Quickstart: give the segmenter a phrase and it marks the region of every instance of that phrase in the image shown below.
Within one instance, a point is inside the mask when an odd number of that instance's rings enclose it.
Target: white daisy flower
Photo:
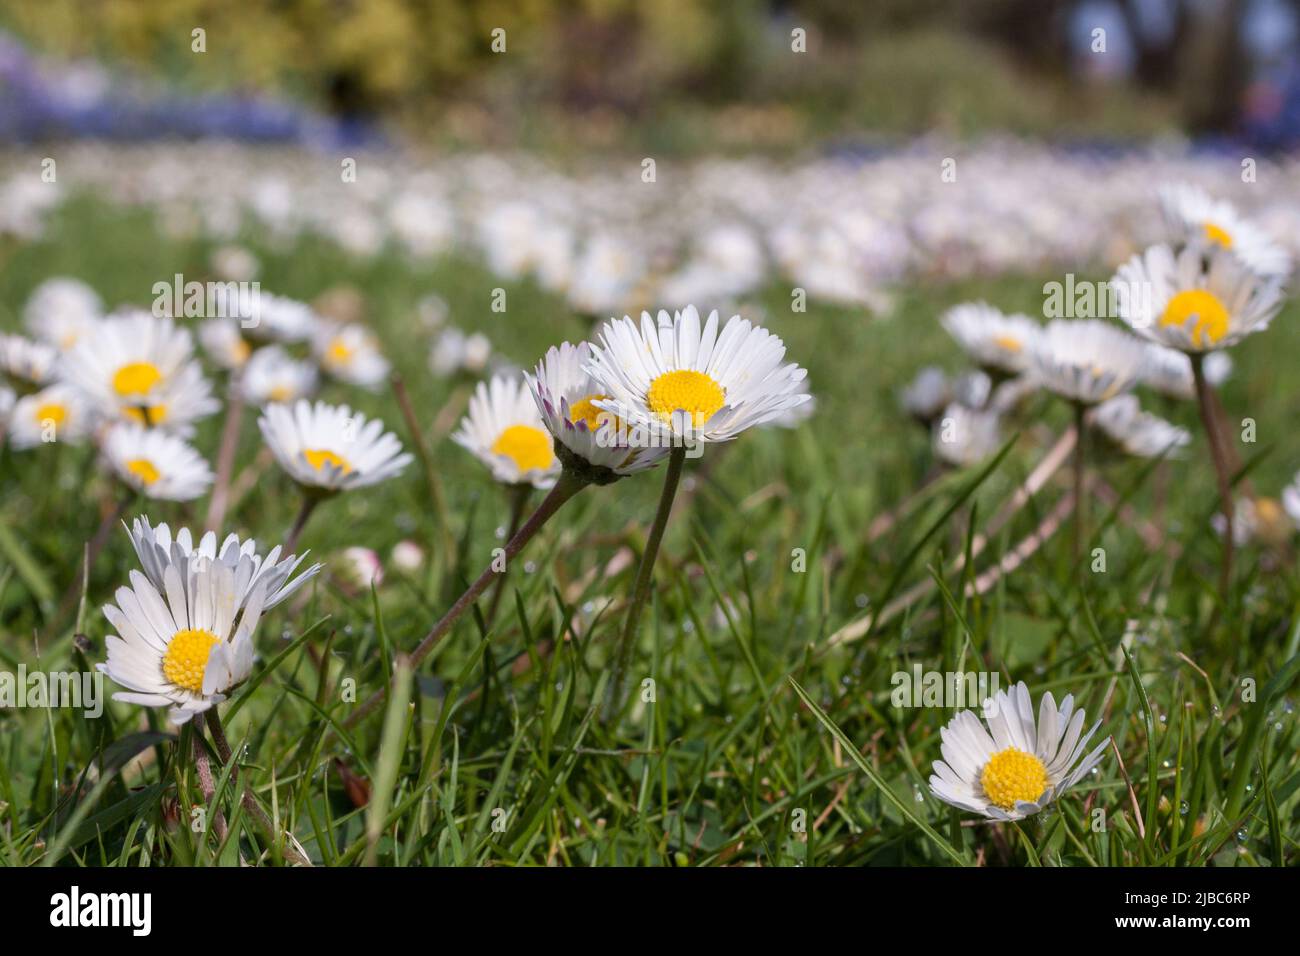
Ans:
[[[204,321],[198,328],[198,338],[206,353],[217,366],[228,371],[232,371],[243,367],[252,354],[252,348],[242,335],[238,321],[227,318],[212,318]]]
[[[633,447],[622,441],[613,415],[596,407],[595,402],[608,398],[586,369],[591,353],[589,343],[583,342],[576,346],[566,342],[559,346],[550,348],[528,381],[545,426],[555,440],[555,451],[566,466],[601,484],[653,467],[667,454],[667,448]]]
[[[1265,330],[1282,305],[1281,280],[1260,278],[1230,252],[1217,247],[1206,253],[1188,246],[1176,255],[1168,246],[1160,243],[1126,261],[1111,281],[1120,317],[1139,334],[1159,344],[1185,352],[1203,352],[1227,348],[1252,333]]]
[[[561,469],[561,462],[555,452],[552,436],[529,386],[522,378],[497,374],[487,383],[480,382],[469,402],[467,413],[451,438],[482,461],[490,470],[495,480],[508,484],[529,484],[544,489],[552,486]]]
[[[946,373],[938,366],[926,366],[920,370],[909,384],[899,392],[898,399],[901,409],[913,418],[927,426],[942,413],[944,409],[952,399],[952,389]]]
[[[271,403],[290,403],[312,396],[318,384],[318,374],[315,365],[311,361],[293,359],[279,345],[268,345],[256,351],[245,367],[240,383],[244,400],[255,405]]]
[[[1136,395],[1126,394],[1109,400],[1095,407],[1090,414],[1090,423],[1125,452],[1136,457],[1153,458],[1168,454],[1175,458],[1180,450],[1191,443],[1191,435],[1187,430],[1142,410]]]
[[[811,399],[805,388],[806,371],[794,363],[783,363],[786,349],[779,337],[739,316],[733,316],[719,332],[718,312],[712,311],[702,329],[697,309],[691,306],[671,316],[661,309],[657,321],[643,311],[640,329],[630,317],[608,322],[600,332],[601,346],[593,345],[588,370],[611,398],[596,403],[598,407],[614,413],[629,428],[670,443],[711,442],[731,440],[748,428],[762,424]]]
[[[331,376],[347,383],[370,389],[376,388],[387,376],[390,366],[381,353],[378,342],[368,329],[356,323],[322,325],[313,340],[313,351],[323,370]]]
[[[1041,700],[1036,723],[1028,687],[1021,681],[1009,691],[1000,691],[983,705],[987,730],[973,711],[961,711],[940,731],[942,760],[935,761],[929,783],[932,794],[947,804],[1001,821],[1018,820],[1036,813],[1058,798],[1100,761],[1110,741],[1109,737],[1080,760],[1086,745],[1100,725],[1100,720],[1083,735],[1084,711],[1074,709],[1073,695],[1067,695],[1058,708],[1050,691]]]
[[[1224,200],[1216,200],[1199,187],[1183,184],[1161,189],[1159,196],[1163,214],[1176,240],[1200,250],[1216,247],[1231,250],[1253,273],[1266,278],[1285,278],[1291,270],[1290,254],[1261,228],[1240,215],[1232,204]]]
[[[983,302],[959,304],[945,312],[939,321],[967,355],[981,367],[1011,374],[1018,374],[1026,371],[1030,363],[1030,354],[1042,329],[1038,322],[1022,314],[1006,315],[996,308]]]
[[[28,393],[49,384],[54,378],[59,354],[54,347],[16,335],[0,334],[0,380],[6,380],[18,393]]]
[[[1246,494],[1235,501],[1233,515],[1233,545],[1241,549],[1256,541],[1262,544],[1275,546],[1283,544],[1294,535],[1295,529],[1291,507],[1300,502],[1288,501],[1289,488],[1284,490],[1282,502],[1265,496],[1252,497]],[[1221,538],[1226,532],[1226,522],[1222,513],[1215,513],[1210,520],[1211,526]]]
[[[994,411],[973,409],[957,403],[949,404],[932,425],[932,449],[939,459],[954,466],[963,467],[982,461],[999,448],[1002,442],[999,414]]]
[[[305,342],[312,338],[323,321],[308,304],[286,297],[259,291],[246,296],[238,313],[239,323],[244,335],[255,343],[263,344],[271,342],[288,343]]]
[[[1068,399],[1085,404],[1097,404],[1130,389],[1141,376],[1148,351],[1144,343],[1109,323],[1098,320],[1054,320],[1047,325],[1031,349],[1031,374],[1041,386]]]
[[[72,348],[82,336],[90,332],[102,317],[102,300],[89,285],[79,280],[65,277],[56,277],[45,281],[34,290],[24,307],[24,320],[27,329],[34,337],[62,351]]]
[[[1286,513],[1295,524],[1300,529],[1300,475],[1298,475],[1291,484],[1285,487],[1282,492],[1281,499],[1282,505]]]
[[[241,605],[247,601],[255,589],[261,588],[264,595],[263,610],[269,610],[287,599],[322,569],[321,563],[313,564],[296,577],[292,577],[305,559],[307,555],[281,555],[281,547],[277,545],[264,557],[258,554],[255,539],[242,540],[232,532],[218,546],[216,533],[209,531],[195,544],[189,528],[178,528],[174,535],[166,523],[151,526],[147,516],[140,516],[127,530],[146,577],[159,590],[164,589],[167,568],[176,567],[184,580],[215,562],[233,570],[236,595]]]
[[[226,699],[228,692],[248,677],[254,662],[253,634],[262,614],[265,591],[261,585],[242,597],[236,587],[236,571],[226,564],[212,561],[185,578],[175,565],[164,569],[162,589],[157,587],[138,571],[130,571],[131,586],[117,589],[116,603],[104,606],[104,613],[117,633],[106,638],[107,660],[96,668],[129,690],[112,695],[116,701],[156,707],[170,706],[169,720],[178,726]]]
[[[120,480],[150,498],[180,501],[194,500],[206,492],[213,480],[213,474],[207,463],[198,452],[181,438],[156,429],[146,429],[136,424],[120,423],[112,426],[106,434],[101,450],[107,463]]]
[[[1151,342],[1139,384],[1170,397],[1185,400],[1195,400],[1195,386],[1190,357],[1186,353]],[[1233,367],[1233,360],[1225,350],[1207,353],[1204,359],[1204,373],[1208,383],[1217,387],[1230,377]]]
[[[110,417],[127,417],[143,424],[181,427],[216,410],[218,406],[193,356],[193,339],[188,330],[177,327],[171,318],[159,318],[138,309],[117,313],[102,321],[67,354],[63,366],[63,378],[86,393],[96,408]]]
[[[8,420],[8,441],[15,449],[27,449],[46,443],[77,443],[89,433],[93,423],[91,414],[79,392],[67,384],[57,383],[40,391],[23,397],[14,404]]]
[[[281,466],[295,482],[304,487],[330,493],[372,485],[396,476],[414,459],[409,453],[403,453],[400,441],[391,432],[385,432],[382,420],[368,418],[345,405],[337,406],[300,400],[292,405],[271,404],[266,406],[258,422],[263,438]]]
[[[430,353],[429,363],[432,371],[443,378],[461,371],[473,374],[481,372],[487,367],[492,355],[491,341],[481,332],[468,335],[458,328],[449,327],[442,330],[436,338]]]

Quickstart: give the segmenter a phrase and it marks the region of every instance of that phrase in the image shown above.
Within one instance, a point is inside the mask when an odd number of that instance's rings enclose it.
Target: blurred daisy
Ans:
[[[104,613],[117,633],[106,638],[107,660],[96,668],[130,691],[113,694],[116,701],[155,707],[170,707],[169,720],[178,726],[226,699],[228,692],[248,677],[254,662],[253,635],[263,610],[264,588],[260,586],[241,596],[236,586],[235,570],[220,562],[207,563],[186,579],[174,565],[166,567],[160,589],[139,572],[130,571],[131,586],[117,589],[116,604],[105,605]]]
[[[1272,240],[1265,231],[1240,215],[1231,203],[1213,198],[1199,187],[1183,184],[1161,189],[1159,197],[1163,214],[1175,238],[1196,249],[1219,248],[1231,250],[1251,272],[1266,278],[1285,278],[1291,270],[1290,256],[1282,246]]]
[[[239,313],[241,329],[246,337],[258,344],[273,342],[285,343],[306,342],[314,336],[322,321],[309,305],[293,299],[259,291],[248,295]]]
[[[969,408],[957,403],[951,403],[934,422],[932,428],[932,446],[935,456],[950,465],[964,467],[981,461],[997,450],[1001,444],[1000,416],[996,412]]]
[[[1099,320],[1054,320],[1048,324],[1030,350],[1032,364],[1031,373],[1042,387],[1078,403],[1097,404],[1130,389],[1141,375],[1148,352],[1144,343],[1114,326]]]
[[[372,585],[377,588],[383,583],[384,577],[383,566],[378,554],[374,550],[359,546],[344,548],[341,554],[341,560],[337,566],[337,574],[342,583],[354,590],[361,589],[368,590]]]
[[[1297,528],[1300,528],[1300,475],[1297,475],[1291,484],[1283,489],[1281,497],[1282,506]]]
[[[794,363],[783,363],[786,349],[780,338],[736,315],[719,331],[718,312],[712,311],[702,329],[697,309],[690,306],[672,316],[661,310],[656,321],[643,311],[640,327],[629,317],[607,323],[600,332],[601,346],[593,346],[588,370],[610,397],[596,402],[597,407],[614,413],[628,427],[653,434],[667,431],[673,441],[717,442],[733,439],[746,429],[769,421],[810,399],[805,386],[806,371]]]
[[[123,418],[151,428],[159,428],[189,439],[194,433],[193,423],[214,413],[220,408],[220,403],[212,392],[211,385],[197,362],[191,361],[182,367],[177,373],[153,391],[146,400],[138,404],[124,404],[120,410]]]
[[[952,399],[952,389],[946,373],[937,366],[926,366],[920,370],[909,384],[900,391],[898,398],[900,408],[914,419],[928,427],[941,414]]]
[[[292,405],[269,404],[257,422],[264,439],[280,465],[295,482],[306,489],[330,493],[372,485],[396,476],[412,461],[412,455],[402,452],[402,443],[391,433],[385,432],[382,420],[368,418],[348,407],[300,400]]]
[[[1109,400],[1095,407],[1091,413],[1090,423],[1126,453],[1138,457],[1153,458],[1168,454],[1175,457],[1179,450],[1190,444],[1191,436],[1187,430],[1142,410],[1136,395],[1126,394]]]
[[[1175,255],[1168,245],[1156,245],[1125,262],[1111,281],[1120,318],[1140,334],[1154,342],[1185,352],[1204,352],[1229,347],[1251,333],[1264,330],[1283,304],[1280,280],[1260,278],[1229,251],[1216,247],[1206,255],[1191,246]]]
[[[208,356],[220,368],[231,371],[241,368],[249,359],[252,353],[252,348],[242,335],[238,321],[226,318],[216,318],[204,321],[199,327],[198,338]]]
[[[88,434],[92,425],[92,417],[80,393],[68,385],[58,383],[19,399],[14,405],[8,423],[8,440],[15,449],[26,449],[45,443],[76,443]]]
[[[1295,534],[1295,526],[1290,509],[1296,502],[1287,502],[1288,489],[1284,489],[1282,502],[1266,496],[1253,497],[1246,495],[1236,499],[1234,503],[1233,530],[1233,543],[1235,547],[1242,548],[1253,542],[1271,546],[1278,546],[1289,540]],[[1211,516],[1210,525],[1220,537],[1226,533],[1227,524],[1222,513],[1218,512]]]
[[[390,366],[381,353],[377,340],[367,328],[355,323],[332,325],[322,325],[314,337],[313,351],[323,370],[331,376],[347,383],[371,389],[379,385],[388,373]]]
[[[486,368],[492,356],[492,348],[489,339],[481,333],[466,334],[458,328],[450,327],[440,331],[431,350],[429,362],[431,370],[436,374],[445,377],[461,371],[476,375]]]
[[[105,460],[115,475],[126,484],[150,498],[180,501],[194,500],[204,494],[213,481],[213,475],[207,463],[196,450],[180,438],[155,429],[147,429],[135,424],[124,423],[113,425],[107,432],[102,448]]]
[[[1109,736],[1084,757],[1083,750],[1100,725],[1100,720],[1083,734],[1084,711],[1074,709],[1073,695],[1067,695],[1058,708],[1050,691],[1042,697],[1036,723],[1031,697],[1023,681],[1008,691],[1000,691],[984,705],[985,726],[972,710],[962,711],[940,730],[942,760],[935,761],[929,781],[931,793],[947,804],[1001,821],[1018,820],[1036,813],[1058,798],[1098,763],[1110,742]]]
[[[507,484],[530,484],[538,488],[550,488],[562,468],[554,449],[554,442],[530,387],[522,378],[497,375],[487,383],[479,383],[453,440],[472,453],[489,468],[495,480]],[[600,413],[592,406],[592,411],[597,417]]]
[[[254,539],[242,540],[232,533],[218,546],[216,533],[210,531],[204,534],[196,545],[188,528],[178,528],[174,535],[166,523],[151,526],[147,516],[140,516],[127,531],[146,577],[159,590],[164,589],[167,569],[176,567],[184,580],[215,562],[233,571],[236,596],[241,605],[249,599],[253,591],[260,588],[264,595],[263,610],[269,610],[287,599],[322,569],[321,563],[313,564],[294,578],[306,555],[281,555],[281,546],[276,546],[264,557],[258,554]]]
[[[1007,315],[985,302],[960,304],[946,311],[940,319],[941,324],[968,356],[983,368],[1004,373],[1019,374],[1030,366],[1030,354],[1042,328],[1036,321],[1022,314]]]
[[[0,334],[0,377],[20,394],[30,392],[49,384],[54,378],[59,353],[51,346],[16,335]]]
[[[622,441],[613,415],[596,407],[594,402],[608,398],[586,368],[591,356],[590,346],[585,342],[575,346],[565,341],[561,346],[550,348],[528,381],[545,427],[554,438],[554,450],[565,466],[600,484],[653,467],[667,454],[667,448],[633,447]]]
[[[45,281],[34,290],[23,309],[24,321],[29,333],[44,343],[63,351],[72,348],[80,338],[92,330],[102,316],[102,300],[89,285],[79,280],[65,277],[56,277]]]
[[[1175,349],[1151,343],[1139,383],[1169,397],[1185,400],[1195,400],[1195,386],[1190,357],[1186,354]],[[1230,377],[1233,367],[1233,360],[1227,352],[1217,351],[1206,355],[1204,361],[1204,371],[1207,382],[1216,388]]]
[[[315,366],[311,361],[293,359],[279,345],[268,345],[256,351],[246,365],[240,383],[245,401],[255,405],[271,403],[291,403],[311,396],[317,388],[318,374]]]

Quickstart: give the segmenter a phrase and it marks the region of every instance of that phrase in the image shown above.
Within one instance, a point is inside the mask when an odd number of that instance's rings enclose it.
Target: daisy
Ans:
[[[522,378],[496,375],[487,383],[480,382],[469,402],[467,413],[451,438],[482,461],[490,470],[495,480],[511,485],[528,484],[538,488],[550,488],[561,470],[561,462],[555,453],[553,440],[532,391]]]
[[[50,383],[54,379],[59,352],[51,346],[16,335],[0,334],[0,380],[6,381],[20,394],[28,393]]]
[[[1285,278],[1291,270],[1290,254],[1262,229],[1240,215],[1232,204],[1223,200],[1216,200],[1199,187],[1184,184],[1161,189],[1159,197],[1163,215],[1176,240],[1200,250],[1217,248],[1228,249],[1252,272],[1266,278]]]
[[[1190,356],[1180,351],[1153,343],[1149,345],[1148,355],[1139,384],[1170,397],[1185,400],[1192,400],[1196,398],[1194,378]],[[1204,361],[1204,372],[1207,382],[1216,388],[1230,377],[1233,367],[1233,360],[1226,351],[1219,351],[1206,354]]]
[[[245,367],[240,384],[244,400],[256,405],[271,403],[291,403],[310,396],[317,389],[318,377],[315,365],[309,361],[292,359],[279,345],[267,345],[255,352]]]
[[[197,362],[191,361],[183,366],[177,373],[159,386],[141,404],[125,404],[120,407],[121,417],[138,424],[171,432],[190,439],[194,432],[194,422],[211,415],[221,408],[219,400],[213,395],[211,385]]]
[[[1098,320],[1054,320],[1048,324],[1030,350],[1031,373],[1041,386],[1077,403],[1089,405],[1104,401],[1131,388],[1140,378],[1148,352],[1142,342],[1108,323]]]
[[[1300,475],[1297,475],[1291,484],[1283,489],[1281,497],[1282,505],[1285,511],[1298,528],[1300,528]]]
[[[430,353],[429,364],[432,371],[442,378],[461,371],[476,374],[484,370],[492,357],[492,347],[489,339],[481,333],[466,334],[459,328],[449,327],[442,330],[436,338]]]
[[[240,311],[239,323],[243,333],[257,345],[272,342],[286,343],[305,342],[313,337],[322,321],[312,308],[306,304],[290,298],[259,291],[247,297]]]
[[[234,320],[226,318],[215,318],[204,321],[199,327],[198,338],[204,349],[213,362],[224,370],[232,371],[243,367],[252,354],[252,349],[241,333],[239,323]]]
[[[313,564],[296,577],[292,577],[307,555],[282,554],[281,546],[276,546],[264,557],[258,554],[254,539],[242,540],[232,532],[218,547],[216,534],[210,531],[204,534],[196,546],[189,528],[178,528],[174,535],[166,523],[151,526],[147,516],[140,516],[127,530],[146,577],[159,590],[164,589],[167,569],[177,568],[183,580],[215,563],[233,570],[236,596],[241,605],[249,600],[254,590],[260,588],[264,594],[263,609],[270,610],[288,598],[322,569],[321,563]]]
[[[337,406],[300,400],[292,405],[271,404],[266,406],[258,422],[263,438],[280,465],[297,484],[315,492],[332,493],[372,485],[396,476],[413,460],[411,454],[403,453],[401,443],[392,433],[385,432],[382,420],[368,418],[345,405]]]
[[[1254,541],[1267,545],[1277,546],[1283,544],[1293,536],[1295,529],[1290,508],[1297,502],[1287,502],[1289,488],[1284,490],[1282,504],[1273,498],[1242,496],[1235,501],[1232,530],[1233,545],[1241,549]],[[1219,536],[1227,535],[1228,525],[1223,514],[1219,512],[1210,517],[1211,526]]]
[[[1252,333],[1265,330],[1282,305],[1281,280],[1260,278],[1228,250],[1216,247],[1206,254],[1190,246],[1175,254],[1168,245],[1159,244],[1133,257],[1120,267],[1112,281],[1119,317],[1145,338],[1183,352],[1198,353],[1227,348]]]
[[[131,586],[117,589],[116,604],[105,605],[104,614],[117,633],[106,637],[107,660],[96,668],[129,690],[112,695],[116,701],[158,707],[170,706],[169,720],[178,726],[226,699],[229,691],[250,675],[254,659],[253,636],[263,610],[265,588],[260,586],[241,596],[236,587],[236,570],[225,564],[213,561],[194,571],[187,579],[175,565],[165,568],[161,589],[138,571],[130,571]]]
[[[24,321],[29,333],[41,341],[62,351],[72,348],[80,338],[90,332],[102,317],[102,300],[88,284],[72,278],[56,277],[45,281],[34,290],[24,307]]]
[[[964,467],[981,461],[997,450],[1001,444],[1000,415],[994,411],[972,409],[957,403],[951,403],[935,421],[932,427],[932,449],[939,459],[951,465]]]
[[[356,323],[321,325],[313,340],[313,351],[324,372],[347,383],[371,389],[379,385],[388,373],[390,365],[382,355],[377,341],[369,330]]]
[[[1154,458],[1168,454],[1176,456],[1180,450],[1190,444],[1191,436],[1189,432],[1141,409],[1136,395],[1122,395],[1096,406],[1091,412],[1090,423],[1126,453],[1137,457]]]
[[[1018,374],[1026,371],[1030,364],[1030,355],[1042,328],[1036,321],[1022,314],[1006,315],[994,307],[982,302],[957,305],[945,312],[940,320],[941,324],[968,356],[983,368],[1001,373]]]
[[[947,804],[1001,821],[1015,821],[1038,812],[1060,796],[1099,762],[1110,741],[1109,737],[1080,760],[1086,745],[1100,725],[1100,720],[1083,735],[1084,711],[1074,709],[1073,695],[1067,695],[1058,708],[1050,691],[1041,700],[1036,723],[1028,687],[1022,682],[984,702],[984,714],[987,730],[973,711],[962,711],[940,730],[942,760],[935,761],[929,781],[931,793]]]
[[[576,346],[566,342],[559,346],[550,348],[528,381],[545,426],[554,439],[554,450],[566,468],[591,475],[590,481],[601,484],[653,467],[665,456],[667,448],[633,447],[621,442],[613,415],[596,407],[594,402],[608,398],[585,368],[590,360],[591,348],[585,341]]]
[[[811,398],[805,388],[806,371],[794,363],[783,363],[786,348],[779,337],[739,316],[733,316],[719,332],[718,312],[712,312],[703,327],[694,305],[671,316],[661,309],[656,321],[643,311],[639,328],[629,316],[606,324],[600,334],[601,346],[593,345],[588,370],[611,398],[596,402],[597,407],[614,413],[627,427],[653,435],[666,433],[671,443],[730,441],[749,427],[765,423]]]
[[[57,383],[40,391],[23,397],[15,403],[8,420],[8,440],[15,449],[26,449],[45,443],[76,443],[88,434],[92,424],[92,417],[79,392],[68,385]]]
[[[914,419],[927,427],[939,416],[952,399],[952,387],[945,372],[937,366],[926,366],[920,370],[910,383],[899,392],[898,399],[900,408]]]
[[[213,481],[213,475],[206,461],[188,444],[180,438],[155,429],[147,429],[135,424],[114,424],[106,434],[102,449],[108,465],[121,481],[150,498],[180,501],[194,500],[204,494]]]

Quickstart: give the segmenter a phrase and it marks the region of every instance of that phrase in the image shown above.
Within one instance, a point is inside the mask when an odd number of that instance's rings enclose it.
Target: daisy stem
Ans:
[[[1193,353],[1190,357],[1200,413],[1210,449],[1218,486],[1224,523],[1223,545],[1220,590],[1224,602],[1228,601],[1228,592],[1231,584],[1234,543],[1234,510],[1232,498],[1231,468],[1215,410],[1213,392],[1204,375],[1202,355]]]
[[[223,523],[230,499],[230,485],[235,457],[238,447],[244,407],[243,392],[240,373],[236,371],[231,375],[225,418],[218,452],[216,476],[204,527],[210,531],[219,531]]]
[[[587,485],[586,481],[566,469],[553,488],[529,518],[509,540],[505,548],[505,559],[508,565],[556,512],[579,491]],[[476,580],[433,627],[407,658],[413,671],[442,639],[449,633],[456,622],[475,602],[499,576],[495,558]],[[384,702],[391,686],[386,684],[358,707],[344,722],[345,729],[354,726]]]
[[[299,539],[304,528],[312,514],[322,499],[317,495],[306,493],[302,504],[292,526],[286,537],[283,547],[283,553],[288,554],[294,553]]]
[[[1086,542],[1087,498],[1085,491],[1086,440],[1087,434],[1086,406],[1082,403],[1075,402],[1075,424],[1076,440],[1073,463],[1073,477],[1075,504],[1074,511],[1074,554],[1076,565],[1082,560]]]
[[[641,559],[616,658],[614,672],[605,706],[604,719],[610,721],[622,703],[627,670],[635,643],[639,621],[648,598],[657,556],[681,478],[687,449],[682,445],[672,447],[658,507]]]
[[[510,488],[511,506],[511,514],[506,539],[511,540],[518,531],[532,489],[530,485],[522,484]],[[495,619],[500,602],[504,592],[509,570],[507,565],[507,569],[499,574],[490,600],[488,612],[485,618],[485,624],[490,629]]]
[[[214,805],[215,785],[209,753],[199,727],[193,727],[192,731],[193,753],[200,789],[209,812],[213,814],[213,827],[219,841],[224,842],[227,835],[227,827],[224,817],[219,808]]]

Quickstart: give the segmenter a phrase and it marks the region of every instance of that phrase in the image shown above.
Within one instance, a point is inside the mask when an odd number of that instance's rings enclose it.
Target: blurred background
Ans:
[[[0,4],[0,138],[9,143],[68,137],[123,139],[212,136],[268,142],[409,142],[439,146],[657,152],[760,150],[777,154],[816,146],[873,147],[926,133],[965,137],[994,131],[1098,144],[1183,133],[1201,143],[1244,142],[1261,149],[1290,148],[1300,136],[1300,82],[1296,60],[1300,0],[677,0],[242,0],[238,4],[209,0],[3,0]],[[795,29],[805,30],[806,54],[791,55]],[[204,53],[191,51],[195,28],[206,30]],[[505,29],[504,52],[493,48],[496,28]]]

